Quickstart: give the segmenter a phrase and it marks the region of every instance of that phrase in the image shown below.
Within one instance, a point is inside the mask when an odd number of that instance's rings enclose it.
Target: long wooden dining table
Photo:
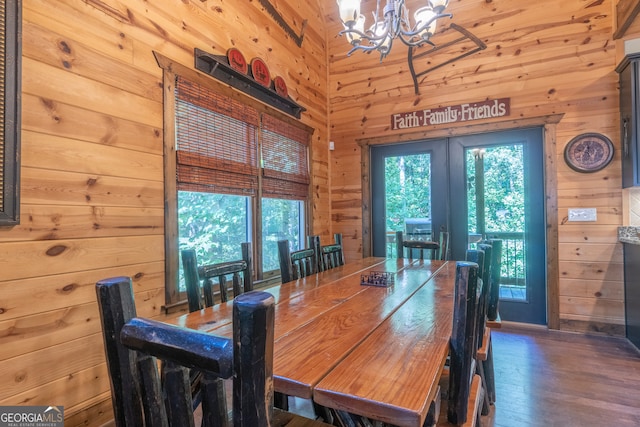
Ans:
[[[455,278],[455,262],[369,257],[301,279],[267,289],[275,298],[274,364],[273,369],[275,390],[287,395],[313,399],[318,404],[399,426],[422,427],[431,403],[435,399],[439,380],[448,352],[453,320],[453,293]],[[221,335],[231,336],[232,301],[177,317],[172,323]],[[363,285],[360,279],[373,271],[391,273],[395,283],[387,287]]]

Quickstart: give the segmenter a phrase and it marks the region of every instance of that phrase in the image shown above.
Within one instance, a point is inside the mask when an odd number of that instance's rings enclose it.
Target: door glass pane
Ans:
[[[468,218],[469,245],[474,246],[482,237],[501,239],[503,244],[500,291],[500,299],[506,299],[527,301],[525,254],[525,222],[524,161],[522,144],[466,149]]]
[[[385,158],[385,209],[387,246],[386,257],[396,257],[395,231],[403,231],[408,239],[418,239],[431,240],[431,166],[429,153]]]
[[[304,202],[295,200],[267,198],[262,198],[262,227],[263,233],[262,238],[263,272],[279,270],[279,264],[277,242],[280,240],[288,240],[292,250],[301,249],[304,247]]]
[[[251,241],[249,232],[250,228],[249,220],[251,216],[250,209],[250,198],[245,196],[186,191],[178,191],[178,220],[179,250],[188,249],[195,249],[199,264],[209,264],[242,259],[241,243]],[[182,267],[181,259],[179,263],[180,273],[179,291],[185,291]]]

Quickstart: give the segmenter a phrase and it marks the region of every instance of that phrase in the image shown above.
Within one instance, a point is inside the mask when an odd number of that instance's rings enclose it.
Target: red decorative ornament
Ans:
[[[285,80],[280,76],[278,76],[274,78],[273,82],[276,93],[283,97],[287,97],[288,95],[288,89]]]
[[[269,70],[266,64],[262,59],[258,58],[253,58],[251,62],[251,70],[254,80],[263,86],[270,87],[271,81]]]
[[[227,52],[227,57],[230,67],[235,70],[241,73],[246,75],[248,72],[248,65],[242,53],[236,48],[230,48]]]

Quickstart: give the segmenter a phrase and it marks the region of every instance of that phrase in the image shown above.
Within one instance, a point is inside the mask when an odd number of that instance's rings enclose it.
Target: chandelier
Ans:
[[[347,54],[348,56],[358,49],[368,53],[377,50],[380,54],[380,62],[390,53],[394,39],[398,38],[406,45],[411,47],[426,44],[435,46],[430,40],[436,30],[436,20],[445,17],[451,18],[453,14],[443,13],[448,4],[449,0],[425,0],[427,5],[418,9],[414,14],[415,25],[410,25],[409,12],[405,5],[405,0],[388,0],[380,18],[380,0],[377,0],[376,10],[373,16],[375,22],[365,31],[365,17],[360,12],[360,0],[337,0],[340,15],[344,28],[338,35],[344,35],[353,47]]]

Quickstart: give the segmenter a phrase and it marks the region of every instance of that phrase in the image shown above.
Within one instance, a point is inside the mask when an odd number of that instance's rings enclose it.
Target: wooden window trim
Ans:
[[[310,159],[311,137],[315,129],[298,120],[252,98],[194,69],[190,68],[155,51],[153,53],[159,66],[163,71],[163,90],[164,106],[163,110],[164,130],[164,149],[163,153],[165,176],[165,279],[165,309],[173,309],[177,306],[182,304],[186,297],[178,292],[177,286],[179,273],[179,252],[174,242],[178,242],[177,183],[175,178],[177,170],[176,163],[176,139],[175,114],[176,108],[175,89],[177,76],[187,79],[194,83],[207,87],[223,95],[249,105],[256,109],[259,113],[268,115],[300,129],[309,134],[309,144],[308,155]],[[312,228],[311,202],[313,185],[311,173],[309,173],[309,189],[305,209],[306,235]],[[257,265],[263,261],[256,248],[253,244],[254,261]],[[254,205],[254,214],[256,218],[262,218],[262,212]],[[255,235],[261,234],[260,224],[257,224],[258,229],[253,231]],[[259,281],[267,278],[258,277]]]

